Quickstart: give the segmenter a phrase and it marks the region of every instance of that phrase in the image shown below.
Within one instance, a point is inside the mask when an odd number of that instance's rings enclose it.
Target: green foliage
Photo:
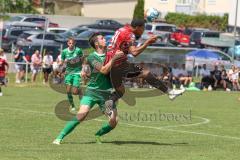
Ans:
[[[6,13],[26,13],[37,14],[38,12],[34,7],[33,9],[31,2],[32,4],[32,0],[0,0],[1,4],[0,9],[1,12]]]
[[[224,16],[223,17],[210,15],[200,14],[195,16],[183,14],[184,13],[168,13],[165,17],[166,22],[169,23],[173,23],[180,27],[192,27],[209,28],[214,30],[218,30],[223,31],[226,29],[228,22],[228,14],[224,14]]]
[[[142,19],[144,18],[144,0],[138,0],[138,2],[135,7],[134,12],[133,18],[137,18]]]

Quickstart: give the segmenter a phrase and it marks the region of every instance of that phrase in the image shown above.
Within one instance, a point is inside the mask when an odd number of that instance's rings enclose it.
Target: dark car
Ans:
[[[66,39],[70,37],[75,37],[84,31],[88,30],[90,28],[84,27],[77,27],[73,28],[68,30],[68,31],[61,33],[57,34],[64,39],[65,38]]]
[[[190,46],[193,47],[203,48],[204,47],[201,43],[201,41],[203,37],[208,38],[219,38],[220,36],[220,32],[216,31],[202,30],[196,30],[195,32],[194,30],[190,36]]]
[[[38,24],[27,22],[15,22],[11,24],[5,24],[3,28],[2,35],[2,48],[5,50],[9,51],[11,48],[12,44],[14,44],[15,45],[19,36],[20,35],[25,31],[33,31],[31,30],[37,31],[42,30],[41,26],[38,25]]]
[[[114,30],[114,31],[124,26],[123,25],[123,24],[120,23],[114,20],[97,20],[94,24],[90,24],[86,25],[88,28],[99,29]]]
[[[89,42],[88,42],[90,37],[95,33],[99,33],[103,35],[103,36],[112,35],[114,34],[114,31],[106,30],[102,30],[91,29],[87,30],[81,33],[77,36],[75,37],[76,45],[77,46],[84,49],[86,48],[90,48]],[[62,44],[65,49],[67,46],[67,39],[63,38],[65,39],[58,39],[54,40]]]

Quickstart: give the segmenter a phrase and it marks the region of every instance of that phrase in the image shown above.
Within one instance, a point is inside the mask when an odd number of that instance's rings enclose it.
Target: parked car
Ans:
[[[220,32],[216,31],[204,30],[196,30],[195,32],[194,30],[190,36],[190,46],[193,47],[203,48],[204,47],[201,43],[201,40],[203,37],[208,38],[219,38],[220,36]]]
[[[170,34],[170,40],[172,43],[179,44],[179,40],[181,36],[183,33],[183,29],[176,29],[175,31]]]
[[[106,19],[104,20],[97,20],[96,22],[92,24],[84,25],[85,26],[89,28],[96,29],[103,29],[110,30],[114,30],[114,31],[124,26],[123,25],[123,24],[120,23],[114,20]],[[83,26],[78,26],[81,27]]]
[[[7,51],[10,51],[12,44],[16,44],[18,36],[22,34],[25,31],[37,30],[41,30],[42,28],[38,24],[27,22],[15,22],[11,24],[4,24],[2,32],[2,48]]]
[[[11,17],[8,23],[17,22],[15,21],[20,22],[29,22],[36,23],[42,26],[43,27],[45,26],[45,22],[47,19],[46,17],[37,15],[18,15],[20,16],[15,16]],[[50,22],[49,23],[48,27],[58,27],[60,26],[56,23]]]
[[[235,46],[234,47],[230,47],[227,52],[230,56],[232,56],[233,52],[235,56],[239,58],[238,59],[240,58],[240,40],[236,40],[235,42]]]
[[[85,31],[79,34],[79,35],[75,37],[76,45],[77,46],[81,48],[88,48],[90,47],[89,42],[88,43],[90,37],[95,33],[99,33],[103,35],[104,36],[110,35],[114,35],[114,31],[106,30],[89,29]],[[56,41],[64,45],[63,46],[65,49],[67,46],[67,39],[65,38],[58,38],[60,39],[56,39]]]
[[[55,39],[59,38],[55,34],[48,32],[47,31],[44,38],[44,42],[43,42],[43,38],[44,32],[42,31],[26,31],[22,33],[17,40],[17,45],[28,44],[28,45],[39,44],[43,43],[45,44],[54,44],[56,43]]]
[[[68,30],[68,31],[61,33],[57,34],[63,39],[68,39],[70,37],[75,37],[84,31],[88,30],[90,28],[84,27],[76,27],[74,28]]]
[[[170,37],[170,34],[176,30],[176,26],[171,24],[161,23],[146,23],[145,26],[145,30],[142,36],[142,39],[148,39],[150,35],[154,34],[155,35],[159,36],[159,39],[157,43],[160,43],[169,41]]]

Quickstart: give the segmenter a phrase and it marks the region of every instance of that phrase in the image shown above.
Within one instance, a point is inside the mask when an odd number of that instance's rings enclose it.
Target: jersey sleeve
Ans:
[[[61,54],[61,59],[63,62],[66,58],[66,55],[64,49]]]
[[[99,71],[102,65],[100,62],[98,62],[94,56],[95,55],[90,55],[87,57],[87,61],[91,68]]]

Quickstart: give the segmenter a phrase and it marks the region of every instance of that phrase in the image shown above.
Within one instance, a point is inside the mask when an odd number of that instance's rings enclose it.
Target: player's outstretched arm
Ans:
[[[117,51],[113,58],[106,64],[104,66],[99,64],[98,66],[97,64],[95,68],[101,72],[103,74],[108,74],[110,71],[115,61],[124,55],[125,54],[121,51]]]
[[[143,43],[143,45],[137,47],[135,46],[130,46],[129,50],[131,54],[135,57],[137,56],[144,51],[147,47],[149,45],[153,43],[157,40],[157,36],[153,35],[155,36],[152,36],[147,40]]]

